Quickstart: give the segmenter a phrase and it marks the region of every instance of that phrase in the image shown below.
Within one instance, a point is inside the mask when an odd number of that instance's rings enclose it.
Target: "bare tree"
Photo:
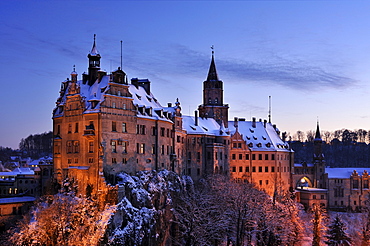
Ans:
[[[307,131],[306,134],[307,142],[313,142],[313,141],[315,137],[315,132],[311,130]]]

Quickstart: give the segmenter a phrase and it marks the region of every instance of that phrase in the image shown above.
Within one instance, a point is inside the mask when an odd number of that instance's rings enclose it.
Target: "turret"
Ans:
[[[98,72],[100,69],[100,61],[101,57],[97,49],[96,44],[96,34],[94,34],[94,41],[93,46],[91,51],[88,55],[87,57],[89,58],[88,78],[88,83],[90,86],[95,83],[96,80],[98,76]]]

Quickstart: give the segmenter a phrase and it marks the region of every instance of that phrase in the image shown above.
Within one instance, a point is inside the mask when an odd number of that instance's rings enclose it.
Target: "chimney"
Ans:
[[[198,111],[194,111],[195,113],[195,126],[198,126]]]
[[[168,107],[172,107],[172,103],[168,103]]]
[[[264,120],[264,128],[266,128],[267,120]]]
[[[256,128],[256,119],[254,116],[252,119],[252,127],[255,128]]]
[[[237,128],[238,126],[238,117],[234,117],[234,127]]]
[[[262,122],[262,119],[260,117],[259,122]]]

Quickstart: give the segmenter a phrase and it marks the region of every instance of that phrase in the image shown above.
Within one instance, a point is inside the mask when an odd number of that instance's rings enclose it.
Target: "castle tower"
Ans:
[[[96,44],[96,34],[94,34],[94,41],[93,46],[91,51],[88,55],[87,57],[89,58],[88,78],[88,83],[90,86],[95,83],[96,80],[98,76],[98,72],[100,69],[100,61],[101,57],[97,49]]]
[[[314,142],[314,154],[313,158],[314,166],[314,182],[315,187],[320,188],[326,188],[324,173],[325,175],[325,164],[324,155],[322,150],[323,140],[322,142],[319,126],[319,122],[317,122],[317,127]]]
[[[217,74],[216,67],[214,59],[214,52],[212,49],[212,57],[210,66],[207,78],[203,83],[203,104],[198,107],[199,112],[199,116],[203,118],[214,118],[221,126],[222,121],[227,129],[228,126],[228,110],[229,106],[227,104],[223,104],[223,82],[219,79]]]

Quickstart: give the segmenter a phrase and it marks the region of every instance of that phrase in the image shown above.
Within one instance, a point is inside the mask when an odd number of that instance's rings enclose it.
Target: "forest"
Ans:
[[[331,167],[365,167],[370,165],[370,132],[362,129],[356,130],[341,129],[332,132],[328,131],[321,131],[321,137],[323,141],[323,151],[326,162],[326,166]],[[300,163],[304,162],[311,163],[313,156],[313,142],[315,135],[315,131],[307,131],[306,134],[301,131],[296,131],[298,132],[292,136],[294,137],[289,137],[289,142],[291,147],[294,151],[294,157],[295,163]]]
[[[73,180],[65,180],[59,193],[41,199],[28,216],[3,237],[2,245],[125,245],[129,246],[150,245],[182,245],[189,246],[193,245],[212,246],[224,245],[233,246],[251,245],[264,246],[293,245],[353,245],[370,245],[370,207],[365,205],[363,213],[359,213],[349,219],[344,219],[344,214],[329,214],[318,205],[305,212],[301,204],[295,202],[291,194],[277,194],[276,199],[272,199],[263,192],[246,183],[237,183],[221,175],[211,176],[195,184],[188,175],[180,177],[175,173],[165,170],[160,172],[152,171],[138,172],[134,177],[124,173],[118,174],[119,184],[123,193],[117,204],[101,204],[96,197],[87,197],[77,196],[78,184]]]

